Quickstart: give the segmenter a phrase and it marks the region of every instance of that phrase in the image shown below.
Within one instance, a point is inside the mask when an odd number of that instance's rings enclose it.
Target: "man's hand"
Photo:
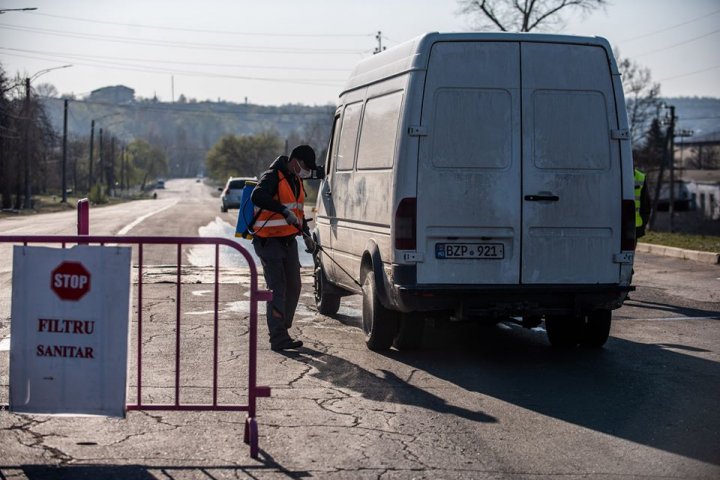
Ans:
[[[317,246],[315,242],[310,237],[306,236],[304,236],[304,240],[306,247],[306,252],[309,253],[315,253]]]
[[[296,215],[292,211],[287,208],[285,208],[282,213],[286,221],[289,225],[293,225],[297,227],[299,227],[299,221]]]

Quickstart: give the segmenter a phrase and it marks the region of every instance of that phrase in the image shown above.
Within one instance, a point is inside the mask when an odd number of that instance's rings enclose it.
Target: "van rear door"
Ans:
[[[519,282],[520,260],[521,203],[518,195],[521,185],[521,167],[519,46],[518,42],[438,42],[432,46],[426,80],[421,123],[428,135],[420,137],[417,188],[417,249],[424,257],[417,265],[417,282],[427,284],[515,284]]]
[[[525,284],[574,284],[615,283],[619,281],[620,267],[612,261],[614,254],[619,252],[621,219],[621,175],[619,142],[612,139],[612,130],[617,128],[617,117],[609,62],[604,49],[598,46],[542,43],[521,43],[522,73],[523,160],[522,167],[522,249],[521,282]]]
[[[417,281],[421,284],[559,284],[618,283],[620,266],[612,261],[620,246],[621,180],[619,142],[611,139],[611,131],[618,126],[607,54],[602,47],[556,43],[451,41],[434,43],[430,54],[421,117],[422,133],[419,143],[417,194],[417,250],[422,256],[417,265]]]

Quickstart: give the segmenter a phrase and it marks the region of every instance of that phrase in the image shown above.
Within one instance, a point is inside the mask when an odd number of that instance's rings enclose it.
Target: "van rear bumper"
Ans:
[[[444,285],[396,285],[388,286],[388,300],[393,309],[405,312],[418,311],[436,311],[449,310],[458,313],[465,318],[495,316],[520,315],[560,315],[571,314],[598,309],[616,309],[620,307],[630,291],[635,290],[634,286],[622,286],[613,284],[571,285],[486,285],[476,286]]]

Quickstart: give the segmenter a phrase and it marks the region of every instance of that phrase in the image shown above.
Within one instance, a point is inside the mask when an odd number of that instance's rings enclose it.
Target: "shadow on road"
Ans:
[[[720,416],[717,409],[720,396],[720,364],[684,353],[704,351],[691,346],[672,344],[644,344],[611,337],[604,349],[596,350],[579,349],[560,351],[550,348],[543,332],[525,330],[520,327],[510,329],[466,327],[445,335],[435,331],[427,332],[425,350],[413,352],[390,351],[388,357],[474,392],[490,396],[535,412],[580,426],[637,443],[714,464],[720,465]],[[513,418],[497,418],[510,423]]]
[[[38,465],[0,466],[0,480],[15,478],[8,471],[21,471],[30,480],[156,480],[160,478],[172,479],[187,478],[254,478],[263,473],[279,475],[288,478],[306,478],[312,476],[308,471],[289,471],[279,466],[272,458],[267,456],[263,457],[264,452],[261,451],[261,463],[254,465],[176,466],[170,465],[94,465],[93,464],[58,466]]]
[[[283,352],[287,356],[316,369],[311,376],[345,389],[350,389],[360,394],[363,398],[374,401],[418,406],[440,413],[452,414],[476,422],[496,422],[495,418],[478,411],[471,410],[448,404],[445,400],[422,389],[408,383],[390,371],[380,370],[384,375],[379,376],[361,367],[342,358],[310,349],[305,348],[299,353]]]

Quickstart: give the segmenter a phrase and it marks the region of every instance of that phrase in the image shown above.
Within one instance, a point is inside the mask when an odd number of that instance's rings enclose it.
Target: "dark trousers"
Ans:
[[[266,318],[270,337],[270,343],[274,346],[282,344],[290,339],[288,331],[292,324],[293,318],[298,302],[301,290],[300,266],[296,239],[294,237],[270,238],[254,237],[253,242],[253,247],[262,264],[264,276],[268,289],[273,292],[273,298],[271,302],[267,302]]]

